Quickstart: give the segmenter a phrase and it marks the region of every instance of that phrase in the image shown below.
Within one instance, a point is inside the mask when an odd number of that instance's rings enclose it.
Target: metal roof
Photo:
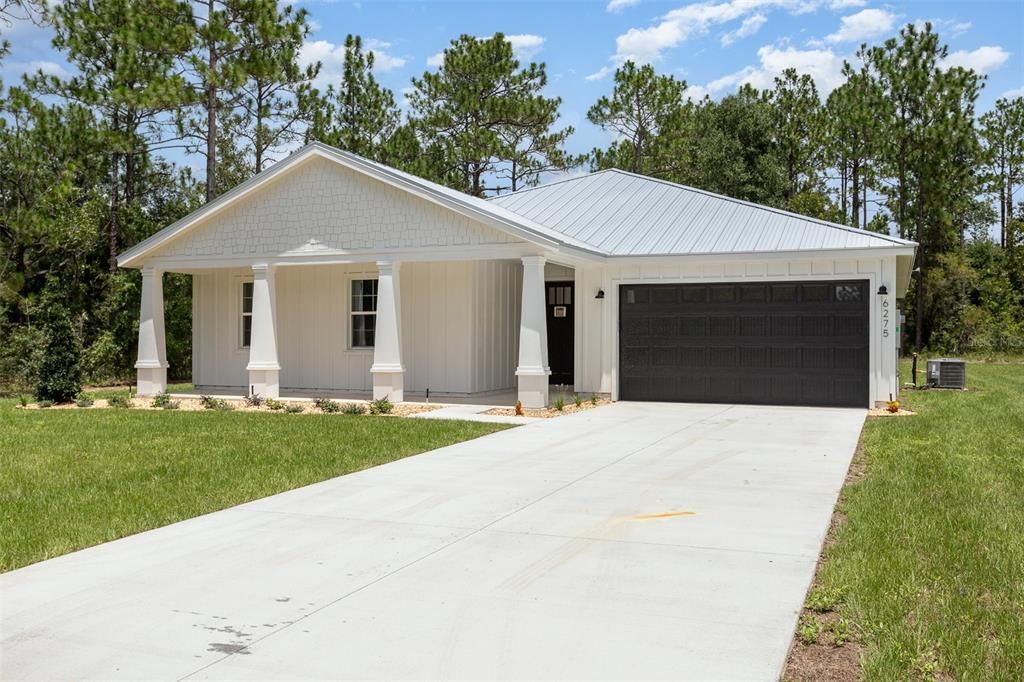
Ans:
[[[914,242],[812,218],[617,169],[610,169],[490,198],[489,202],[611,256],[643,256],[697,254],[761,253],[824,250],[914,247]]]

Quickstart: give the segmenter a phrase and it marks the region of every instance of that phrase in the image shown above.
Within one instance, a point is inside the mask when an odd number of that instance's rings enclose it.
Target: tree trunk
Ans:
[[[851,173],[852,193],[852,223],[854,227],[857,227],[859,221],[861,204],[860,193],[860,166],[858,160],[854,160]]]
[[[999,201],[1000,209],[1000,246],[1006,249],[1007,243],[1006,237],[1007,223],[1006,207],[1007,203],[1005,199],[1006,195],[1006,187],[1002,181],[1000,181]]]
[[[120,214],[121,210],[120,199],[120,163],[121,155],[120,151],[113,151],[111,157],[110,216],[108,222],[108,266],[110,274],[117,271],[117,259],[120,225]]]
[[[863,184],[862,217],[862,229],[866,229],[868,223],[867,212],[867,184],[866,180]]]
[[[513,158],[512,162],[510,178],[511,176],[511,191],[513,192],[517,191],[517,163]]]
[[[844,223],[849,221],[848,206],[848,164],[845,157],[841,160],[840,173],[840,185],[841,209]],[[854,221],[857,213],[854,209]]]
[[[255,151],[255,171],[258,175],[263,169],[263,159],[265,148],[265,144],[263,132],[263,88],[257,84],[256,109],[256,119],[254,153]]]
[[[207,118],[206,153],[206,201],[210,203],[216,195],[216,179],[217,155],[216,150],[217,134],[217,96],[216,71],[218,63],[218,56],[216,42],[212,35],[208,47],[208,69],[205,87]],[[208,0],[208,17],[212,17],[214,10],[213,0]]]

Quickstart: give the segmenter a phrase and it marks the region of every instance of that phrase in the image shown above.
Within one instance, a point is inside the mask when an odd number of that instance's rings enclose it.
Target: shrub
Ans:
[[[3,341],[0,345],[0,395],[8,390],[12,393],[21,392],[33,393],[39,369],[46,348],[46,335],[42,326],[9,326],[0,321],[0,337]]]
[[[82,408],[88,408],[93,406],[94,402],[92,398],[83,395],[76,398],[76,403],[77,407]]]
[[[393,410],[394,405],[389,400],[387,396],[373,401],[369,405],[370,414],[377,415],[390,414]]]
[[[591,404],[595,406],[598,404],[599,400],[599,396],[596,394],[592,394],[590,398],[590,400]]]
[[[108,404],[110,407],[122,409],[127,409],[132,407],[132,401],[127,396],[115,395],[108,400]]]
[[[563,410],[565,406],[565,401],[563,397],[560,396],[554,400],[552,404],[554,408],[559,411]]]
[[[81,349],[70,319],[63,308],[57,307],[50,311],[50,319],[47,325],[47,340],[45,353],[40,364],[35,394],[38,399],[64,403],[71,402],[81,391]]]
[[[44,399],[37,402],[37,406],[40,408],[48,408],[54,405],[54,403],[52,400]]]
[[[285,408],[286,413],[300,413],[304,412],[304,407],[299,404],[288,404]]]
[[[517,400],[515,404],[515,416],[524,416],[524,412],[522,404],[520,400]]]
[[[581,395],[575,394],[573,398],[574,403],[575,407],[580,408],[583,403],[583,399]]]
[[[234,409],[233,405],[225,400],[205,395],[200,397],[200,400],[203,407],[208,410],[213,410],[230,411]]]
[[[247,407],[258,408],[264,405],[265,399],[259,394],[253,394],[251,395],[243,396],[243,401]]]
[[[166,408],[169,404],[173,402],[169,394],[165,392],[162,392],[153,397],[152,402],[152,406],[158,408]]]
[[[797,629],[797,636],[804,645],[810,645],[817,642],[822,632],[822,625],[815,617],[801,619]]]
[[[20,395],[19,400],[21,407],[26,407],[29,403],[28,397],[24,395]]]
[[[179,401],[174,401],[172,400],[162,407],[162,409],[167,410],[176,410],[180,408],[180,404]]]
[[[821,613],[831,611],[843,602],[845,595],[845,588],[823,588],[819,587],[811,590],[806,600],[806,607],[813,611]]]
[[[322,412],[326,414],[333,413],[337,413],[340,409],[340,405],[329,398],[318,397],[313,399],[314,406]]]
[[[352,415],[360,415],[365,414],[366,408],[363,404],[352,402],[347,402],[340,407],[343,414]]]
[[[272,398],[268,398],[264,400],[265,406],[269,409],[275,411],[279,411],[285,409],[285,404],[278,400]]]

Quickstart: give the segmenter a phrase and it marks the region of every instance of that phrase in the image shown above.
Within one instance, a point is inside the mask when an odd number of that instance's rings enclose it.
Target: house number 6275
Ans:
[[[890,306],[888,298],[884,297],[881,302],[882,309],[881,332],[883,338],[888,338],[890,333],[889,329],[890,317]]]

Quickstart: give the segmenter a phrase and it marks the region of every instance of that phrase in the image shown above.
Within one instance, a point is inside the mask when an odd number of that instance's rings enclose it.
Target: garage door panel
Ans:
[[[620,395],[623,399],[866,406],[868,390],[868,299],[866,281],[831,282],[641,285],[622,285],[620,292]]]

